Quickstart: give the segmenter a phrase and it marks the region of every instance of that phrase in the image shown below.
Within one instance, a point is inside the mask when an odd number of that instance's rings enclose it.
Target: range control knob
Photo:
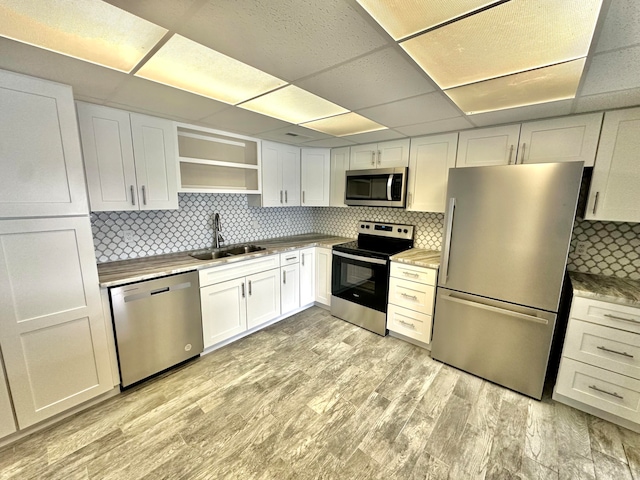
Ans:
[[[397,232],[398,230],[398,233],[400,233],[402,232],[402,229],[398,228]]]
[[[370,227],[370,225],[366,225],[366,229],[369,229]]]
[[[405,234],[408,233],[408,229],[404,229],[404,232]]]
[[[363,224],[362,223],[361,228],[365,228],[365,225]]]

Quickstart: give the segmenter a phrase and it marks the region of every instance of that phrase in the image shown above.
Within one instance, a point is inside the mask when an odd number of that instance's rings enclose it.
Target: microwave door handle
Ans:
[[[393,174],[389,174],[387,182],[387,199],[388,201],[392,201],[392,194]]]

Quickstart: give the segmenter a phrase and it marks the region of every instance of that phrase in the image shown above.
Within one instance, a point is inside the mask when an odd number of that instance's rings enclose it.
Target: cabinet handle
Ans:
[[[508,164],[510,165],[512,160],[514,147],[513,143],[510,147],[509,151]]]
[[[286,190],[284,191],[285,197],[285,203],[288,203],[288,191]]]
[[[381,152],[382,151],[378,150],[378,165],[381,165]]]
[[[526,143],[523,143],[522,146],[522,155],[520,160],[520,164],[524,164],[525,157],[525,153]],[[517,158],[516,160],[516,165],[517,163]]]
[[[614,350],[609,349],[604,346],[597,346],[597,349],[610,353],[612,353],[616,354],[630,358],[634,358],[634,355],[629,354],[626,352],[621,352]]]
[[[301,265],[303,266],[305,265],[304,263],[304,259],[305,255],[304,252],[301,256]]]
[[[134,207],[135,205],[135,195],[134,186],[132,185],[130,186],[131,196],[131,203]]]
[[[593,208],[592,213],[595,215],[598,203],[599,197],[599,191],[597,191],[595,195],[594,205]]]
[[[371,165],[374,166],[375,166],[375,158],[376,152],[374,151],[372,151],[372,156]]]
[[[398,320],[398,322],[406,326],[408,326],[415,329],[416,328],[414,324],[412,323],[401,320]]]
[[[408,204],[410,208],[412,205],[412,197],[413,197],[412,193],[409,193],[408,196]]]
[[[411,272],[403,271],[403,275],[409,276],[414,278],[418,278],[419,276],[419,274]]]
[[[302,191],[302,202],[304,205],[305,201],[305,191]]]
[[[594,390],[598,392],[606,394],[622,400],[624,399],[624,397],[615,392],[611,392],[601,389],[594,385],[590,385],[589,388]]]
[[[280,202],[282,205],[283,201],[283,192],[284,191],[280,190]]]
[[[283,275],[283,284],[287,285],[286,284],[286,271],[284,270],[282,271]]]
[[[248,291],[250,297],[252,294],[252,282],[250,279],[248,282]]]
[[[416,301],[418,300],[417,296],[413,295],[410,295],[405,293],[401,293],[401,295],[402,297],[411,299]]]
[[[610,318],[612,319],[630,322],[636,323],[640,323],[640,322],[637,321],[633,319],[626,318],[613,315],[609,314],[604,314],[604,317]]]
[[[147,205],[146,192],[146,188],[144,184],[142,187],[143,200],[143,204],[146,205]]]
[[[241,290],[242,298],[245,298],[245,286],[244,281],[241,285]]]
[[[297,258],[294,256],[292,257],[286,257],[285,260],[288,261],[294,260]]]

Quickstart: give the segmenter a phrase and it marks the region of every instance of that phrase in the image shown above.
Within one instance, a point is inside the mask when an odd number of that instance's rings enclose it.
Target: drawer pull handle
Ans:
[[[637,320],[621,317],[609,314],[604,314],[604,318],[605,317],[617,320],[626,321],[628,322],[639,323]]]
[[[412,276],[410,277],[418,278],[419,276],[419,274],[405,271],[403,271],[403,274],[407,276]]]
[[[417,296],[413,295],[410,295],[405,293],[401,293],[401,295],[402,297],[411,299],[415,301],[419,300],[418,299]]]
[[[414,324],[412,323],[401,320],[398,320],[398,322],[406,326],[408,326],[415,329],[416,328]]]
[[[296,258],[294,255],[293,257],[288,257],[284,259],[287,261],[295,260]]]
[[[589,388],[594,390],[598,392],[606,394],[622,400],[624,399],[624,397],[615,392],[611,392],[601,389],[594,385],[590,385]]]
[[[604,346],[597,346],[597,349],[611,353],[612,353],[624,356],[630,358],[634,358],[634,355],[629,354],[626,352],[621,352],[609,349]]]

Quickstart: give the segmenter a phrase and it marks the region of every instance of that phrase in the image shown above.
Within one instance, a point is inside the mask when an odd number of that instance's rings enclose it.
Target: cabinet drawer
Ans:
[[[279,254],[238,261],[232,263],[228,263],[199,270],[199,277],[200,287],[204,287],[210,285],[275,268],[280,267],[280,258]]]
[[[437,270],[398,263],[396,262],[391,262],[390,275],[392,277],[408,280],[434,286],[436,285]]]
[[[618,373],[640,379],[640,335],[594,324],[571,318],[567,332],[563,352],[564,356]]]
[[[300,251],[296,250],[280,254],[280,265],[283,266],[292,264],[299,263],[299,252]]]
[[[433,304],[435,287],[415,282],[408,281],[392,277],[390,278],[389,297],[389,303],[432,316],[433,310]]]
[[[387,317],[387,328],[392,331],[419,341],[425,344],[429,344],[431,339],[432,321],[432,316],[421,313],[391,304],[389,303]]]
[[[640,381],[567,358],[563,356],[556,385],[556,392],[560,394],[626,419],[636,422],[640,422]]]
[[[574,297],[572,302],[571,313],[571,317],[590,322],[636,333],[640,333],[640,309],[623,305],[616,304],[580,297]]]

